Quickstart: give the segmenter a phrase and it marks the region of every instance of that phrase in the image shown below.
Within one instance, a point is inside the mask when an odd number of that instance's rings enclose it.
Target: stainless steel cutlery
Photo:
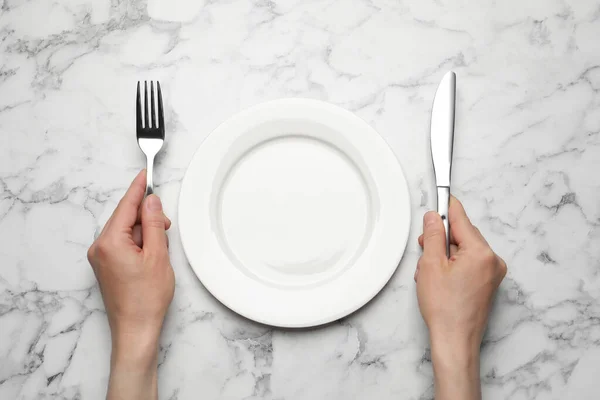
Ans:
[[[450,254],[450,243],[448,214],[449,206],[452,160],[455,114],[456,74],[451,71],[444,75],[437,89],[433,103],[431,121],[431,150],[437,189],[437,206],[438,212],[442,218],[444,224],[446,235],[446,252],[448,257]]]
[[[147,173],[146,196],[154,193],[153,178],[153,170],[155,157],[163,146],[165,135],[165,129],[162,96],[159,82],[156,82],[156,96],[155,94],[154,83],[150,81],[150,97],[148,94],[148,82],[144,81],[144,96],[141,95],[140,82],[137,85],[136,110],[136,132],[138,144],[141,149],[146,156],[147,160]]]

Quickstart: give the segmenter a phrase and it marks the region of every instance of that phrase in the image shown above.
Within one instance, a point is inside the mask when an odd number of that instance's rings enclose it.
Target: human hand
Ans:
[[[88,259],[97,278],[105,306],[112,337],[111,381],[109,385],[109,398],[152,398],[155,394],[134,392],[139,389],[147,389],[156,392],[156,362],[157,346],[163,321],[174,294],[175,277],[169,259],[166,231],[172,223],[164,214],[160,200],[156,195],[150,195],[144,201],[146,174],[143,170],[135,179],[97,239],[88,250]]]
[[[436,392],[447,383],[455,386],[460,383],[460,377],[453,375],[461,371],[469,371],[470,396],[464,392],[460,395],[455,392],[446,398],[479,398],[479,349],[495,293],[507,271],[506,263],[494,253],[477,228],[473,226],[468,218],[462,205],[456,198],[451,197],[449,211],[449,219],[451,234],[451,259],[446,258],[445,233],[441,217],[435,212],[431,211],[425,214],[423,225],[424,232],[419,239],[419,243],[423,248],[423,254],[419,261],[415,275],[419,307],[430,332],[432,359],[436,376]],[[444,393],[438,393],[436,399],[444,398]],[[450,374],[444,374],[448,370],[455,370]]]

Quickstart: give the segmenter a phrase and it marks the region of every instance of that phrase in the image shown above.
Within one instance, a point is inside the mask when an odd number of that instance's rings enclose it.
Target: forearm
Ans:
[[[138,337],[123,337],[113,338],[113,342],[111,358],[111,368],[107,396],[107,400],[148,400],[157,399],[158,395],[157,380],[157,349],[158,337],[152,337],[141,335]]]
[[[435,400],[481,400],[479,350],[479,346],[475,344],[459,344],[443,338],[432,338],[431,343],[431,353],[434,372],[435,390]]]

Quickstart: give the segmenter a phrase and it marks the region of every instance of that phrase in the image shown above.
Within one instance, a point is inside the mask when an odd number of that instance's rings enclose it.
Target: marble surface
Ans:
[[[478,1],[306,0],[154,0],[150,1],[96,0],[0,0],[0,399],[101,399],[107,383],[110,337],[101,298],[85,252],[144,160],[134,139],[134,86],[138,79],[160,79],[164,89],[168,139],[157,168],[158,191],[175,222],[179,184],[193,152],[211,130],[240,109],[269,99],[304,96],[332,102],[355,112],[384,135],[403,165],[410,185],[414,218],[410,242],[399,269],[382,293],[361,311],[323,328],[299,331],[273,329],[241,319],[214,300],[193,275],[182,252],[176,222],[170,232],[171,254],[178,284],[161,341],[159,379],[161,399],[432,399],[432,372],[426,332],[418,311],[412,277],[419,251],[416,241],[422,214],[435,205],[428,141],[431,102],[439,79],[450,68],[458,74],[454,191],[495,250],[508,261],[509,273],[500,289],[483,346],[481,372],[485,399],[594,399],[599,391],[600,343],[600,25],[600,6],[593,0]]]

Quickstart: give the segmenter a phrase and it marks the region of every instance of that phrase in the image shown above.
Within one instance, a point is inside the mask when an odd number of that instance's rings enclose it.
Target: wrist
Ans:
[[[156,399],[157,389],[157,375],[158,341],[159,335],[153,332],[138,332],[128,331],[126,332],[112,333],[111,369],[107,399],[111,400],[122,399]]]
[[[462,399],[481,399],[480,384],[480,343],[475,340],[470,340],[464,337],[457,338],[450,335],[438,335],[436,334],[431,336],[431,357],[434,371],[436,398],[440,400],[461,398]]]
[[[430,337],[431,355],[433,361],[437,361],[442,367],[448,364],[460,367],[470,367],[475,361],[479,362],[480,350],[480,343],[472,338],[462,336],[454,337],[450,334],[440,334],[432,333]]]
[[[116,364],[134,367],[139,369],[152,368],[156,363],[158,351],[158,343],[160,335],[160,329],[147,329],[143,330],[133,329],[126,329],[122,326],[121,329],[114,329],[112,332],[112,351],[111,364],[116,365]]]

